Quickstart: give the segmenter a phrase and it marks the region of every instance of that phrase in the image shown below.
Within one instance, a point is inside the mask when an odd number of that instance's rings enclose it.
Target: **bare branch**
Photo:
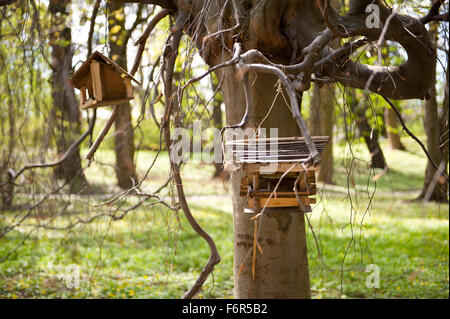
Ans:
[[[338,66],[331,64],[321,70],[321,75],[329,75],[335,80],[347,86],[368,90],[395,99],[425,98],[428,94],[428,90],[432,83],[432,70],[436,57],[431,49],[432,45],[427,31],[423,24],[415,18],[395,13],[390,9],[382,5],[380,1],[376,1],[380,8],[380,20],[383,25],[389,23],[389,28],[367,28],[365,22],[367,17],[363,10],[363,14],[352,14],[342,17],[335,13],[332,8],[328,6],[329,20],[340,33],[344,33],[345,37],[364,36],[371,41],[378,41],[384,33],[384,40],[390,40],[398,43],[404,47],[408,55],[408,61],[399,66],[374,66],[361,64],[350,60]],[[421,77],[416,76],[421,73]]]
[[[424,24],[424,25],[430,22],[435,21],[449,21],[449,13],[440,14],[439,12],[441,7],[444,3],[444,0],[434,0],[427,15],[421,18],[420,17],[420,22]]]
[[[132,69],[131,68],[130,74],[134,75],[136,72],[139,66],[145,46],[147,40],[149,36],[155,27],[162,19],[168,15],[170,11],[166,9],[162,9],[159,13],[155,15],[148,25],[144,32],[141,36],[136,42],[135,45],[139,45],[139,46]]]
[[[119,107],[121,107],[117,105],[113,107],[113,111],[108,119],[107,123],[106,124],[93,144],[89,150],[87,156],[85,157],[89,160],[91,160],[99,146],[108,132],[110,128],[116,119],[119,112]]]
[[[87,57],[89,57],[91,55],[92,51],[92,40],[95,27],[95,23],[98,12],[101,2],[101,0],[96,0],[95,4],[94,5],[90,21],[90,27],[88,37],[87,46],[88,50]]]
[[[0,6],[4,6],[9,5],[16,2],[18,0],[0,0]]]
[[[178,164],[171,160],[171,169],[177,190],[180,207],[183,211],[186,218],[193,229],[199,235],[206,241],[210,249],[210,256],[205,266],[193,286],[184,294],[183,298],[188,299],[193,298],[199,291],[211,272],[214,270],[214,266],[220,262],[220,257],[214,241],[211,237],[198,223],[191,212],[185,196],[182,180]],[[164,138],[167,150],[171,151],[170,126],[170,119],[174,104],[177,105],[176,97],[172,96],[173,92],[173,73],[181,37],[183,33],[182,24],[184,24],[186,17],[183,12],[180,12],[175,26],[170,45],[170,55],[167,60],[167,65],[165,66],[164,91],[166,103],[162,126],[164,133]]]
[[[433,160],[431,156],[425,146],[420,139],[411,132],[407,127],[399,111],[395,106],[390,100],[390,99],[384,96],[383,97],[385,100],[396,114],[403,128],[408,135],[419,144],[422,149],[430,162],[437,171],[440,171],[440,169]],[[442,174],[446,179],[447,183],[449,180],[449,176],[445,173],[447,172],[443,171]]]
[[[159,6],[163,8],[170,9],[175,9],[176,7],[174,1],[170,0],[107,0],[113,2],[132,3],[147,4],[151,5],[155,5]]]
[[[84,141],[86,137],[90,135],[93,130],[95,124],[96,118],[96,110],[95,110],[88,130],[79,137],[67,150],[60,159],[54,162],[50,163],[31,164],[27,164],[11,177],[13,181],[17,179],[21,174],[27,170],[37,168],[45,168],[54,167],[60,165],[64,162],[78,149],[80,144]],[[0,188],[1,187],[9,182],[5,182],[0,184]]]

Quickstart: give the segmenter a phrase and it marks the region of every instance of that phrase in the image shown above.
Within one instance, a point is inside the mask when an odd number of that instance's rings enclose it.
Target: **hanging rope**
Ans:
[[[105,22],[105,23],[104,44],[101,51],[102,54],[109,57],[110,55],[108,44],[109,42],[109,38],[108,19],[108,13],[107,0],[105,0],[104,10]],[[106,49],[106,53],[105,55],[105,51]]]

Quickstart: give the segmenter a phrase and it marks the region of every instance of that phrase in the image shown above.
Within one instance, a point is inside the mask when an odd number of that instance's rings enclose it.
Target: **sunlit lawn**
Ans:
[[[312,232],[308,229],[308,248],[312,293],[314,298],[449,298],[449,238],[448,205],[426,204],[408,201],[417,196],[421,186],[426,160],[416,145],[404,140],[410,153],[384,150],[391,170],[374,184],[368,176],[369,171],[364,161],[355,160],[355,173],[348,179],[343,165],[349,165],[347,151],[342,148],[335,148],[336,185],[326,185],[311,215],[311,221],[319,241],[321,262]],[[56,231],[38,229],[29,234],[31,228],[21,227],[0,240],[0,260],[9,257],[0,264],[0,297],[17,298],[91,297],[96,298],[179,298],[195,280],[208,257],[208,246],[192,231],[181,213],[177,216],[162,206],[147,207],[143,206],[117,222],[103,217],[88,225],[77,226],[69,231]],[[212,180],[213,167],[200,164],[187,164],[183,171],[185,188],[193,212],[201,224],[216,240],[222,260],[204,287],[199,298],[233,298],[233,282],[232,205],[221,180]],[[108,193],[116,192],[114,170],[108,165],[94,165],[86,171],[90,181],[98,189]],[[166,181],[169,168],[166,154],[162,154],[143,186],[151,193]],[[102,207],[92,211],[86,209],[107,199],[109,195],[94,195],[89,200],[84,197],[72,199],[79,202],[70,208],[82,216],[101,212]],[[366,288],[366,265],[376,264],[380,271],[380,288]],[[80,269],[80,288],[69,288],[62,275],[70,272],[74,264]],[[139,175],[143,175],[155,156],[155,152],[140,152],[138,156]],[[96,157],[106,163],[114,163],[112,152],[102,151]],[[367,160],[368,155],[362,145],[353,150],[361,160]],[[74,216],[58,218],[52,226],[65,225]],[[11,217],[18,212],[7,212],[1,220]],[[371,207],[367,209],[375,187],[376,191]],[[45,223],[45,218],[29,221]],[[28,235],[24,245],[19,244]],[[351,211],[350,198],[355,210]]]

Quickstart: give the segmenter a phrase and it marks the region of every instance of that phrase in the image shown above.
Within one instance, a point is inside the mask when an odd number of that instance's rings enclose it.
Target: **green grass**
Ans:
[[[405,140],[408,152],[386,151],[390,171],[375,183],[369,178],[366,160],[368,155],[363,145],[357,145],[354,150],[357,157],[349,180],[344,167],[349,164],[348,150],[339,147],[335,148],[336,185],[324,185],[319,201],[310,217],[320,244],[321,262],[311,230],[307,234],[311,284],[313,298],[449,298],[449,219],[448,205],[426,204],[412,201],[420,192],[426,160],[416,145]],[[0,261],[10,254],[0,265],[0,298],[53,298],[58,297],[83,298],[180,298],[195,280],[208,258],[208,247],[190,228],[182,214],[177,215],[160,206],[138,208],[119,221],[101,218],[90,224],[78,226],[69,231],[56,231],[40,228],[29,234],[31,228],[19,227],[0,240]],[[194,215],[216,241],[222,260],[204,286],[199,298],[233,298],[233,262],[232,205],[222,181],[210,180],[214,167],[188,163],[183,169],[185,189]],[[93,208],[95,204],[107,199],[107,195],[76,198],[77,204],[69,209],[74,215],[58,217],[51,226],[63,226],[77,217],[85,219],[108,208]],[[109,165],[92,165],[86,173],[93,186],[108,193],[116,192],[114,170]],[[167,154],[162,154],[143,187],[151,192],[165,182],[169,170]],[[68,288],[60,275],[68,271],[69,265],[78,265],[80,272],[80,288]],[[366,266],[374,263],[380,268],[380,288],[366,288]],[[139,175],[143,175],[155,156],[154,152],[145,151],[138,154]],[[56,208],[48,204],[30,223],[45,223]],[[106,164],[115,162],[111,152],[104,149],[96,156]],[[0,219],[0,228],[20,212],[3,212]],[[376,192],[369,211],[365,213],[375,188]],[[137,199],[131,198],[123,205],[132,205]],[[20,245],[25,236],[29,236],[24,245]],[[351,214],[350,193],[354,209]]]

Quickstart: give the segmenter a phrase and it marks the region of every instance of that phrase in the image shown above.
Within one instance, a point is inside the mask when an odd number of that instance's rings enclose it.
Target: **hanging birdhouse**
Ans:
[[[309,151],[304,138],[300,137],[291,137],[287,138],[260,138],[230,141],[226,143],[233,156],[233,160],[236,164],[241,165],[245,175],[241,181],[240,195],[247,198],[249,208],[254,212],[260,212],[262,208],[289,207],[299,207],[301,212],[311,212],[311,204],[316,203],[316,199],[311,197],[316,194],[315,172],[318,168],[313,166],[307,167],[307,163],[310,157]],[[320,154],[330,138],[325,136],[317,136],[311,138]]]
[[[109,58],[96,51],[82,65],[73,75],[71,79],[74,87],[80,90],[80,105],[81,109],[85,109],[104,106],[111,106],[118,105],[133,99],[132,81],[140,84],[134,77]]]

